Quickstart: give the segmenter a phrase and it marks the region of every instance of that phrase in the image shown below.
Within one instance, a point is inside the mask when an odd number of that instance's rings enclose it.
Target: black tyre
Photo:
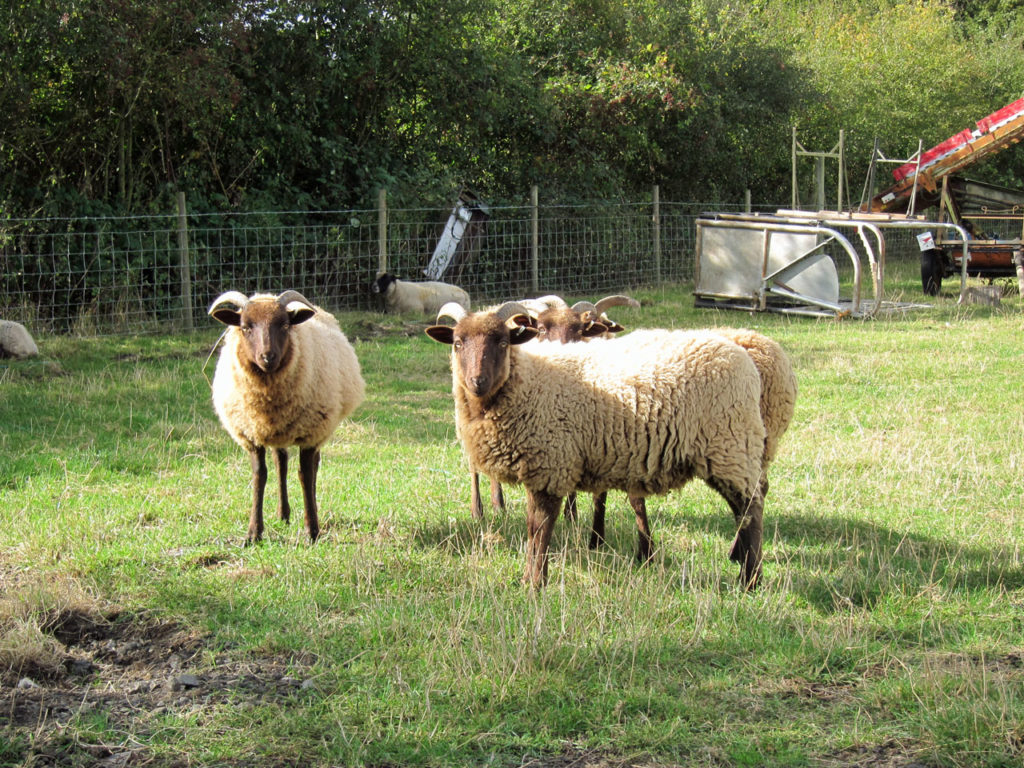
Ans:
[[[921,252],[921,275],[923,292],[930,296],[937,296],[940,292],[943,273],[943,253],[936,248]]]

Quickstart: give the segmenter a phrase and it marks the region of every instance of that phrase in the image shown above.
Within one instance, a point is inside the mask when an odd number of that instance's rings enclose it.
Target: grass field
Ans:
[[[325,447],[320,477],[322,539],[311,547],[296,516],[288,527],[269,514],[266,542],[245,549],[249,463],[216,422],[208,394],[218,327],[189,336],[39,339],[44,359],[0,366],[0,765],[204,766],[1020,766],[1024,761],[1024,406],[1021,386],[1023,314],[1019,298],[1007,296],[1000,307],[961,306],[949,295],[910,315],[870,321],[833,321],[694,309],[688,285],[634,291],[644,306],[615,315],[626,327],[753,326],[779,340],[792,357],[801,388],[796,414],[772,473],[765,513],[765,575],[757,593],[741,594],[727,555],[733,519],[720,498],[698,483],[648,502],[657,555],[648,568],[634,564],[635,524],[622,493],[610,493],[607,548],[587,551],[590,499],[583,497],[579,521],[557,523],[549,587],[539,594],[521,586],[526,511],[522,489],[507,489],[511,509],[480,524],[470,520],[468,475],[454,434],[447,349],[422,335],[423,324],[366,313],[338,316],[357,349],[367,383],[368,400]],[[903,298],[924,300],[907,278]]]

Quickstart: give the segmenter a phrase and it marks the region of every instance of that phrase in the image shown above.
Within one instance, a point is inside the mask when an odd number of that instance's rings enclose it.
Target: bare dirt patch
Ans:
[[[0,680],[0,734],[7,734],[6,754],[0,753],[0,764],[43,766],[88,765],[123,766],[176,764],[156,761],[135,738],[152,730],[162,714],[195,712],[213,703],[228,701],[242,707],[300,696],[316,686],[314,680],[300,676],[313,660],[288,658],[235,659],[212,654],[202,634],[172,622],[119,612],[100,614],[78,610],[67,610],[43,617],[39,626],[63,646],[63,662],[58,668],[27,663],[5,670]],[[123,735],[116,745],[83,740],[81,723],[90,719],[103,723],[102,732]],[[12,752],[21,752],[19,761],[11,762]]]

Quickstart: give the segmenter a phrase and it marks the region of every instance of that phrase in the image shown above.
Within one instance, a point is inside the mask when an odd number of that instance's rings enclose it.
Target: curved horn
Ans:
[[[595,318],[600,315],[598,308],[592,303],[588,301],[579,301],[572,306],[571,309],[578,314],[582,316],[586,312],[593,312]]]
[[[557,295],[547,295],[530,301],[540,302],[547,308],[566,308],[568,305],[564,299]]]
[[[208,310],[208,314],[212,315],[214,311],[225,304],[229,304],[239,309],[241,309],[249,303],[249,298],[238,291],[227,291],[214,300]]]
[[[553,295],[534,299],[528,299],[520,300],[520,303],[527,308],[531,316],[536,316],[550,309],[567,307],[566,303],[559,297]]]
[[[603,298],[598,301],[595,309],[598,315],[602,314],[607,308],[614,306],[628,306],[637,308],[641,306],[638,301],[630,297],[623,295],[613,295]]]
[[[457,323],[468,314],[466,310],[461,304],[455,302],[448,302],[439,309],[437,316],[438,324],[442,318],[448,318],[453,320]]]
[[[315,309],[314,305],[301,294],[293,290],[286,290],[277,297],[278,304],[283,308],[287,308],[287,306],[293,302],[300,302],[311,309]]]
[[[527,309],[521,302],[514,301],[504,303],[495,309],[494,313],[501,321],[506,321],[519,313],[529,317],[529,313]]]

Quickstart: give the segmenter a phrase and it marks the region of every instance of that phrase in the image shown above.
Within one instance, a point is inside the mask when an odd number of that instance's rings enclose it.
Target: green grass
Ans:
[[[205,651],[190,663],[199,676],[225,666],[281,665],[313,683],[287,696],[239,700],[214,696],[201,707],[173,706],[125,717],[101,707],[82,711],[57,731],[0,725],[0,765],[19,765],[45,750],[128,743],[153,765],[568,765],[577,756],[597,765],[816,766],[865,765],[1012,766],[1024,761],[1024,481],[1024,398],[1020,397],[1022,306],[1012,295],[998,308],[959,306],[949,296],[902,318],[843,322],[695,309],[687,286],[634,291],[645,306],[615,315],[626,327],[751,325],[776,338],[791,354],[801,384],[796,415],[769,478],[764,581],[756,594],[741,594],[726,555],[733,522],[721,499],[697,483],[649,502],[657,557],[646,569],[634,565],[635,525],[622,493],[610,494],[607,548],[588,552],[589,499],[583,498],[580,522],[558,521],[549,586],[538,595],[520,585],[526,517],[522,489],[506,489],[511,509],[478,525],[469,518],[468,474],[454,435],[447,349],[372,314],[341,314],[341,325],[354,336],[367,383],[368,400],[324,448],[320,480],[322,540],[311,548],[298,521],[283,526],[269,504],[267,541],[243,549],[249,496],[247,459],[217,424],[209,399],[210,353],[219,329],[175,337],[38,339],[45,360],[0,366],[0,646],[3,710],[15,696],[17,648],[55,654],[45,617],[73,602],[172,621],[201,636]],[[906,299],[923,300],[910,278],[896,285]]]

